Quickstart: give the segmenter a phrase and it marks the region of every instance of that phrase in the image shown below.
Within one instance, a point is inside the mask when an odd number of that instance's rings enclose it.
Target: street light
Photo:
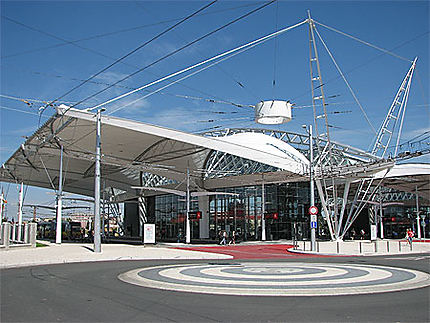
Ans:
[[[309,130],[306,125],[302,125],[302,127],[306,130],[309,135],[309,140],[310,162],[309,166],[310,188],[310,202],[311,208],[315,207],[314,187],[313,170],[313,134],[312,125],[309,125]],[[310,215],[311,237],[311,249],[312,251],[316,251],[316,232],[317,216],[313,211]]]
[[[95,216],[94,217],[94,252],[99,253],[101,252],[101,245],[100,212],[100,190],[101,168],[101,112],[105,111],[105,108],[101,108],[97,110],[96,119],[96,150],[95,173],[94,178],[95,182],[94,193],[94,200],[95,204],[94,209]]]

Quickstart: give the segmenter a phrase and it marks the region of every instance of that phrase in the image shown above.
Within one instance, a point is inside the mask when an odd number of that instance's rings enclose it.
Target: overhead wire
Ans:
[[[369,64],[382,56],[386,55],[386,53],[385,52],[378,55],[376,55],[372,58],[366,61],[365,62],[354,67],[345,72],[344,71],[344,75],[347,75],[356,70],[364,66]],[[430,31],[427,31],[423,33],[418,35],[411,39],[405,41],[401,43],[390,49],[390,51],[392,51],[399,48],[404,46],[409,43],[430,33]],[[323,85],[325,85],[334,81],[342,77],[339,75],[325,81]],[[292,101],[296,100],[296,99],[309,94],[312,90],[308,90],[293,98]]]
[[[245,86],[243,81],[239,81],[237,78],[220,66],[216,64],[216,68],[221,72],[227,76],[237,85],[242,89],[252,96],[252,97],[258,101],[260,99],[258,99],[253,91],[251,91]],[[184,38],[179,35],[177,31],[176,31],[176,35],[181,41],[185,41]],[[139,7],[143,9],[145,12],[148,11],[146,7],[143,7],[141,3],[139,3]],[[195,50],[201,54],[200,50],[197,48]]]
[[[30,29],[41,33],[57,39],[61,39],[60,38],[50,33],[47,33],[38,29],[13,20],[15,22]],[[91,52],[110,59],[115,60],[117,60],[113,58],[108,56],[94,50],[86,48],[82,46],[76,46],[83,49],[88,50]],[[198,92],[202,94],[211,96],[217,98],[217,96],[212,95],[199,90],[183,84],[179,84],[184,87]],[[47,106],[39,108],[40,111],[38,123],[38,128],[40,125],[41,118],[46,107]],[[105,85],[111,86],[115,86],[128,88],[133,89],[130,87],[122,86],[118,84],[107,84]],[[136,66],[131,65],[124,62],[120,62],[123,64],[137,68]],[[71,44],[71,42],[66,40],[64,40],[67,44]],[[240,106],[240,105],[230,102],[230,104],[237,105],[235,106]],[[86,80],[80,80],[80,81],[85,83]],[[95,83],[102,84],[102,82],[93,82]],[[47,105],[53,106],[53,104],[48,103]],[[34,73],[37,74],[41,74],[43,73],[37,72]],[[148,72],[152,75],[154,73]],[[169,96],[169,93],[162,93],[164,94],[168,94]],[[58,75],[54,76],[58,78]],[[219,99],[222,100],[224,99]]]
[[[34,112],[27,111],[14,108],[7,107],[3,106],[0,106],[0,109],[9,110],[11,111],[23,113],[32,115],[39,116],[39,114]],[[46,117],[44,118],[49,118],[47,117]]]
[[[274,40],[274,56],[273,60],[274,60],[273,67],[273,71],[272,90],[272,98],[274,98],[276,84],[276,80],[277,62],[278,42],[278,37],[275,37]],[[278,15],[279,3],[278,1],[276,5],[275,18],[275,30],[279,29],[278,28]]]
[[[164,86],[147,94],[116,109],[110,112],[109,115],[121,110],[135,103],[161,91],[164,89],[173,85],[207,69],[226,60],[254,47],[260,43],[266,41],[271,38],[268,38],[260,42],[253,42],[253,44],[240,49],[239,51],[228,51],[231,53],[227,56],[222,55],[218,55],[215,57],[222,57],[222,58],[189,74]],[[151,86],[172,77],[180,74],[186,71],[194,69],[195,66],[200,66],[206,63],[200,63],[184,69],[178,72],[176,72],[161,79],[150,83],[140,88],[141,89]],[[105,105],[113,102],[131,94],[136,92],[137,89],[112,99],[96,106],[89,110],[92,110]],[[205,61],[205,62],[213,60],[213,58],[210,59]]]
[[[347,80],[344,74],[337,63],[333,55],[322,38],[320,34],[316,28],[314,28],[315,31],[318,37],[331,58],[333,63],[343,79],[348,88],[350,92],[363,114],[367,122],[375,134],[377,134],[376,130],[373,126],[363,107],[357,97],[355,93]]]
[[[219,0],[214,0],[207,4],[196,11],[182,19],[178,22],[163,31],[137,47],[131,51],[119,58],[84,81],[77,85],[55,100],[50,103],[56,102],[85,84],[94,78],[107,70],[123,60],[136,52],[149,44],[163,35],[167,33],[181,24],[185,22],[200,12],[211,6]],[[87,100],[88,98],[75,103],[73,106],[76,106],[83,102]],[[115,83],[115,84],[119,84],[122,80]],[[106,88],[110,88],[111,86]]]
[[[56,48],[68,45],[75,43],[96,39],[128,32],[155,26],[169,23],[181,20],[183,18],[174,18],[150,24],[141,25],[127,28],[119,30],[95,35],[87,37],[69,41],[64,41],[60,43],[48,46],[36,48],[31,50],[23,51],[23,52],[8,54],[10,55],[1,56],[2,59],[18,56],[35,52],[40,51],[44,51],[49,49]],[[230,8],[211,11],[212,12],[205,12],[197,14],[196,16],[202,16],[214,14],[227,11],[234,10],[242,8],[257,5],[254,3],[250,3],[252,4],[247,4]]]
[[[287,27],[258,39],[232,49],[190,66],[168,75],[164,77],[144,85],[132,91],[123,94],[106,101],[88,109],[89,110],[93,110],[116,101],[132,94],[176,76],[182,74],[198,67],[214,61],[218,63],[224,60],[227,55],[227,59],[228,58],[236,54],[236,52],[242,52],[251,48],[270,39],[279,34],[283,33],[299,26],[307,22],[305,20],[301,22],[291,26]],[[207,68],[207,66],[199,70],[199,71],[203,70]],[[191,75],[195,75],[194,71]],[[212,63],[209,67],[213,65]],[[189,75],[185,77],[189,77]]]
[[[111,57],[95,50],[88,48],[58,36],[49,32],[44,31],[40,29],[33,27],[21,22],[3,15],[1,17],[9,21],[26,28],[31,30],[42,34],[55,39],[62,41],[66,43],[74,46],[86,51],[88,51],[103,57],[105,58],[112,59]]]
[[[30,29],[41,33],[57,39],[61,39],[61,38],[33,27],[27,25],[19,22],[15,20],[5,17],[5,18],[10,20],[18,24]],[[80,48],[88,50],[94,53],[110,59],[114,59],[106,55],[100,53],[94,50],[86,48],[82,46],[77,46]],[[180,85],[203,94],[208,95],[208,93],[195,89],[192,88],[183,84],[180,84]],[[73,41],[63,40],[65,44],[71,44],[75,42]],[[112,86],[122,86],[120,85],[114,84],[110,84],[106,83],[105,85]],[[231,10],[229,9],[226,9],[222,10],[215,11],[212,13],[217,13],[222,11]],[[242,5],[244,6],[239,6],[232,9],[250,6],[251,5]],[[84,83],[88,80],[73,79],[78,80]],[[103,84],[103,82],[95,82],[93,83],[99,84]],[[240,106],[240,105],[230,102],[230,104],[237,105],[235,106]],[[44,74],[39,72],[38,72],[34,72],[34,74]],[[89,37],[81,40],[86,40],[91,38],[93,37]],[[131,66],[130,64],[127,64],[123,62],[121,63]],[[201,13],[197,15],[202,15],[206,13]],[[63,77],[57,75],[54,77]],[[210,95],[209,93],[210,96],[216,97],[218,96]],[[239,85],[243,87],[243,84],[239,84]],[[123,86],[123,87],[127,88],[131,88],[129,87]],[[39,121],[39,126],[40,124],[40,119]],[[170,93],[166,93],[164,94],[168,94]],[[42,112],[43,114],[43,109]]]
[[[278,0],[271,0],[263,5],[227,23],[220,27],[219,27],[212,31],[203,35],[179,48],[167,54],[147,65],[130,74],[114,83],[115,85],[139,73],[173,55],[204,39],[221,30],[231,25],[260,10]],[[78,102],[75,106],[82,103],[91,98],[98,95],[98,94],[102,93],[113,86],[109,86],[104,89],[99,91],[92,95]]]
[[[409,59],[408,59],[391,52],[391,51],[385,49],[377,46],[353,36],[341,31],[334,28],[326,25],[317,21],[313,20],[316,24],[320,25],[328,29],[343,35],[354,40],[378,50],[383,52],[387,54],[405,61],[412,63],[414,61]]]
[[[211,97],[217,98],[218,99],[207,98],[188,95],[182,94],[178,94],[160,91],[159,94],[170,96],[187,99],[200,100],[222,104],[231,105],[238,107],[254,107],[253,105],[245,104],[241,104],[225,100],[226,99],[219,98],[215,95],[210,94],[188,86],[184,84],[179,83],[179,85],[192,90]],[[25,69],[20,69],[21,71],[32,74],[55,78],[63,78],[68,80],[77,81],[84,81],[84,79],[69,77],[62,75],[56,74],[52,74],[36,71],[32,71]],[[14,99],[20,101],[26,100],[27,101],[31,101],[45,103],[49,102],[50,100],[19,98],[0,94],[0,96],[7,98]],[[109,86],[114,84],[111,83],[91,80],[88,83],[99,85],[105,85]],[[134,87],[118,84],[114,87],[132,90],[136,89]],[[77,101],[67,101],[59,100],[58,103],[72,104]],[[145,92],[151,92],[148,89],[144,89]],[[154,75],[156,74],[150,73]],[[55,104],[52,105],[55,106]]]

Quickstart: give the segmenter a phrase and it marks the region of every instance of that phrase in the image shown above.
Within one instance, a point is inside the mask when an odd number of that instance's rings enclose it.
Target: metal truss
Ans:
[[[219,152],[213,151],[205,163],[205,169],[204,178],[215,178],[263,172],[272,172],[280,170],[280,169],[245,159],[233,156]],[[382,161],[374,156],[359,149],[331,141],[333,162],[338,166],[330,174],[324,171],[325,167],[320,167],[316,174],[317,178],[321,178],[328,175],[335,177],[348,174],[362,172],[363,168],[369,169],[369,165],[379,165]],[[234,128],[201,133],[205,136],[216,137],[228,136],[239,133],[261,133],[276,138],[285,142],[297,149],[304,155],[309,158],[309,135],[269,129],[253,128]],[[317,153],[315,157],[316,162],[323,166],[327,165],[329,161],[326,153],[325,153],[328,141],[320,138],[319,143],[321,146],[319,150],[315,149],[313,151],[322,152],[321,155]]]
[[[416,199],[416,194],[411,192],[404,192],[396,190],[392,188],[382,187],[384,188],[380,188],[380,194],[376,195],[375,194],[375,199],[379,202],[390,202],[406,201],[411,200],[415,201]],[[382,201],[380,201],[380,200],[382,196]]]

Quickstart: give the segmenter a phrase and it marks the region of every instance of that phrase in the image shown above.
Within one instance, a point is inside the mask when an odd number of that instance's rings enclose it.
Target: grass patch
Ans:
[[[47,247],[47,245],[42,243],[36,242],[36,247]]]

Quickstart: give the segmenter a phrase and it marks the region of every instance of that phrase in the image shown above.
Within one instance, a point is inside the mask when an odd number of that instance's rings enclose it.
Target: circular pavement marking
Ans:
[[[169,265],[135,269],[121,274],[117,277],[122,281],[144,287],[175,291],[212,294],[259,296],[317,296],[350,295],[389,292],[399,291],[430,286],[430,275],[423,272],[408,269],[373,265],[306,263],[285,262],[265,264],[261,263],[225,264],[201,264]]]

